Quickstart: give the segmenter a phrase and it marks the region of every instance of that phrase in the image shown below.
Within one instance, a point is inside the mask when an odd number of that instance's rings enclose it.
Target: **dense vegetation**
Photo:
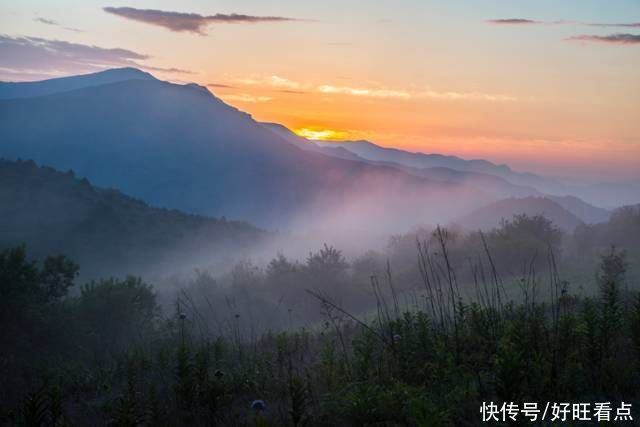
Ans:
[[[203,272],[175,294],[161,293],[137,278],[98,280],[78,287],[75,283],[78,267],[66,257],[48,257],[38,263],[29,259],[24,247],[8,249],[0,253],[0,378],[0,420],[6,424],[42,425],[475,425],[480,423],[479,407],[482,401],[581,402],[606,401],[640,403],[640,294],[637,287],[639,209],[630,208],[616,212],[610,223],[565,236],[542,217],[517,217],[487,235],[439,229],[392,239],[389,254],[370,254],[348,263],[337,249],[327,246],[300,263],[278,255],[264,271],[245,263],[226,278],[215,278]],[[593,287],[587,292],[585,283],[566,280],[576,268],[593,273]],[[305,327],[298,327],[294,311],[309,311]],[[617,241],[624,251],[607,246],[619,232]],[[288,321],[268,318],[279,311]],[[372,304],[363,303],[366,285]],[[407,260],[411,240],[413,263]]]
[[[63,173],[48,167],[38,166],[32,161],[9,161],[0,159],[0,248],[26,243],[32,255],[43,257],[49,254],[63,252],[82,265],[82,277],[89,278],[127,274],[145,274],[166,267],[172,272],[178,264],[188,268],[206,261],[205,253],[211,258],[223,258],[223,254],[258,244],[266,237],[266,233],[246,223],[186,214],[178,211],[154,208],[141,201],[127,196],[116,190],[97,188],[84,179],[77,178],[72,171]]]

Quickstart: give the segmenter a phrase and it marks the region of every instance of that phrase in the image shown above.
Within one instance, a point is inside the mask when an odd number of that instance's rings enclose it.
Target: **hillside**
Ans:
[[[63,173],[47,167],[39,167],[33,162],[0,160],[0,246],[7,247],[26,243],[30,253],[39,258],[47,254],[66,254],[81,264],[83,277],[124,274],[139,274],[168,271],[180,264],[180,268],[186,268],[199,262],[207,262],[216,257],[220,260],[236,252],[257,245],[266,237],[266,233],[248,224],[185,214],[174,210],[158,209],[113,190],[94,187],[86,180],[76,178],[72,172]]]
[[[555,202],[588,224],[593,224],[602,223],[608,221],[611,216],[612,212],[603,208],[593,206],[574,196],[545,196]]]
[[[504,219],[510,220],[515,215],[525,214],[528,216],[534,216],[541,215],[552,221],[555,226],[565,231],[572,231],[584,222],[579,218],[555,202],[545,197],[527,197],[525,198],[508,198],[485,206],[459,218],[455,223],[460,225],[469,230],[487,230],[498,227]]]

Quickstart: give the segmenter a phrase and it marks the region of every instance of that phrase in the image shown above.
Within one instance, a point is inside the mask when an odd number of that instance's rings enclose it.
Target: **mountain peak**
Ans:
[[[55,93],[68,91],[92,86],[96,86],[130,80],[156,80],[156,78],[150,74],[139,69],[131,67],[109,69],[88,74],[55,78],[40,81],[26,82],[0,82],[0,99],[30,98],[31,97],[51,95]]]
[[[156,78],[151,74],[140,69],[133,67],[122,67],[118,68],[113,68],[102,71],[97,72],[83,75],[76,77],[89,76],[111,76],[118,77],[122,79],[149,79],[156,80]]]

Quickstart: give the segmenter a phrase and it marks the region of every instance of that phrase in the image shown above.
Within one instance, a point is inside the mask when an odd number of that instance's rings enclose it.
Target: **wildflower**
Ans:
[[[251,404],[251,409],[252,409],[259,412],[262,411],[264,411],[266,409],[266,405],[264,401],[260,399],[256,400],[254,400]]]

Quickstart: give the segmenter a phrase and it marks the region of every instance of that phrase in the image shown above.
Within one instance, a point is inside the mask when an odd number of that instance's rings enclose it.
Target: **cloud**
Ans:
[[[42,23],[48,25],[53,25],[55,26],[60,25],[56,22],[45,18],[37,17],[39,18],[35,18],[34,21]]]
[[[632,28],[640,28],[640,22],[622,23],[592,23],[573,21],[538,21],[520,18],[511,18],[507,19],[491,19],[484,22],[495,25],[580,25],[592,27],[598,27],[607,28],[611,27]],[[565,38],[566,41],[571,41],[591,43],[614,44],[623,45],[640,44],[640,35],[624,33],[617,34],[603,35],[579,35]]]
[[[564,40],[571,41],[593,43],[613,44],[624,45],[640,44],[640,35],[630,34],[613,34],[609,35],[602,36],[598,35],[584,35],[572,36]]]
[[[462,100],[476,100],[494,102],[512,102],[517,101],[517,98],[511,96],[498,94],[490,94],[474,92],[457,92],[449,91],[445,92],[425,91],[417,95],[419,96],[429,98],[453,101]]]
[[[106,48],[63,41],[32,37],[12,37],[0,34],[0,67],[5,75],[18,76],[22,75],[28,78],[30,75],[47,76],[53,76],[65,74],[73,74],[98,71],[103,69],[117,67],[133,67],[169,73],[189,73],[189,71],[175,68],[168,68],[156,67],[139,63],[150,58],[148,55],[121,48]]]
[[[216,83],[210,83],[206,84],[207,87],[216,88],[230,89],[234,89],[237,87],[233,86],[224,84]]]
[[[640,22],[636,22],[634,23],[589,23],[585,24],[585,25],[597,27],[612,27],[633,28],[640,28]]]
[[[267,102],[272,100],[272,98],[267,96],[257,96],[246,94],[241,94],[237,95],[222,95],[219,97],[226,101],[234,101],[238,102],[251,103],[256,103]]]
[[[271,87],[281,89],[285,89],[295,91],[304,87],[301,83],[276,75],[269,76],[254,76],[246,78],[238,78],[233,81],[241,85],[252,86]]]
[[[324,94],[343,94],[347,95],[380,98],[393,98],[408,99],[412,97],[411,93],[406,91],[400,90],[377,89],[359,88],[341,86],[323,85],[318,88],[318,91]]]
[[[324,95],[326,99],[334,95],[381,99],[395,99],[399,100],[422,99],[434,99],[448,101],[470,100],[496,102],[508,102],[517,101],[515,97],[499,94],[490,94],[475,92],[436,91],[428,88],[423,90],[396,88],[353,86],[334,84],[320,84],[302,83],[275,75],[269,76],[253,76],[235,79],[231,81],[241,86],[249,86],[263,90],[275,89],[279,92],[289,94],[318,93]],[[243,95],[243,99],[236,100],[247,101],[247,97]]]
[[[506,19],[492,19],[484,21],[489,24],[500,25],[524,25],[539,24],[543,24],[543,22],[526,19],[518,18],[510,18]]]
[[[286,88],[292,90],[299,89],[301,85],[297,82],[284,78],[275,75],[268,78],[268,80],[271,86],[276,87]]]
[[[34,18],[34,21],[47,25],[56,26],[63,29],[70,31],[77,32],[83,32],[83,30],[71,27],[67,27],[53,20],[41,17],[36,17],[38,18]]]
[[[323,85],[318,88],[319,92],[325,94],[335,94],[375,98],[408,99],[422,99],[426,98],[450,101],[469,100],[477,100],[495,102],[512,102],[518,100],[514,97],[505,95],[489,94],[474,92],[460,92],[448,91],[442,92],[431,90],[419,91],[415,91],[392,89],[358,88],[341,86]]]
[[[251,23],[278,22],[299,21],[296,19],[277,16],[256,16],[240,14],[218,14],[206,16],[194,13],[187,13],[149,9],[138,9],[130,7],[106,7],[102,9],[108,13],[113,14],[131,20],[161,27],[177,32],[189,32],[204,35],[206,27],[211,24],[222,23]]]
[[[640,22],[628,23],[591,23],[567,20],[547,21],[541,21],[522,18],[509,18],[507,19],[490,19],[485,21],[485,23],[496,25],[580,25],[596,27],[611,27],[634,28],[640,28]]]
[[[275,75],[269,76],[256,76],[234,79],[231,81],[243,86],[253,86],[268,90],[270,89],[279,93],[294,94],[302,94],[307,93],[302,89],[306,89],[309,87],[299,82]],[[235,86],[221,85],[218,87],[236,88]]]
[[[141,68],[143,68],[150,71],[157,71],[165,73],[180,74],[197,74],[193,71],[189,70],[180,68],[172,67],[159,67],[141,64],[136,65]]]

